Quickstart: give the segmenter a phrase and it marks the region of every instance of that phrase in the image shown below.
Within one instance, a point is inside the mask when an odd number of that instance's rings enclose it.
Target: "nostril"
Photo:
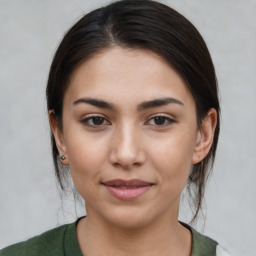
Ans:
[[[118,163],[114,163],[114,165],[113,163],[114,167],[119,167],[121,165]]]
[[[129,164],[128,163],[124,164],[126,163],[120,163],[116,162],[112,164],[114,165],[113,166],[116,168],[121,168],[127,170],[132,169],[130,168],[138,167],[142,166],[142,163],[137,162]]]

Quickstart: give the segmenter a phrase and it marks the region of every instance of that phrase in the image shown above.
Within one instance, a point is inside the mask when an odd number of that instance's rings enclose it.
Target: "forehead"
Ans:
[[[150,99],[156,97],[164,97],[169,96],[178,98],[185,103],[193,99],[185,83],[181,77],[170,65],[165,59],[153,52],[146,50],[121,48],[116,46],[105,50],[95,55],[80,65],[74,72],[70,83],[65,95],[64,102],[73,101],[80,97],[99,97],[111,101],[117,101],[121,102],[127,100],[141,100]]]

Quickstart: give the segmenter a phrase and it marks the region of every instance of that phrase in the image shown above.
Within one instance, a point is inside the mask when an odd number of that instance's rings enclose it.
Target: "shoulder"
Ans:
[[[187,224],[182,222],[180,222],[183,226],[190,230],[190,231],[192,235],[192,251],[191,256],[205,256],[203,255],[212,256],[216,256],[216,250],[218,243],[212,239],[207,236],[203,235]]]
[[[7,247],[1,250],[0,251],[0,256],[30,256],[34,255],[37,256],[60,255],[63,250],[63,241],[65,233],[68,227],[72,225],[73,224],[67,224],[48,231],[38,236],[36,236],[26,241],[15,244]]]
[[[190,227],[192,234],[193,245],[192,252],[192,256],[195,255],[209,255],[215,256],[218,243],[214,240],[207,236],[201,234],[194,229]]]
[[[216,256],[231,256],[228,252],[221,247],[216,241],[207,236],[201,234],[194,229],[190,227],[189,227],[192,233],[193,241],[192,252],[192,256],[202,255],[206,255],[211,256],[209,255]]]

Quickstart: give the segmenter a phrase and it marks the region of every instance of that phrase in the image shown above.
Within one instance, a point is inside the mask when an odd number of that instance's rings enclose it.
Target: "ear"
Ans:
[[[56,145],[58,149],[59,155],[64,155],[65,159],[63,160],[60,158],[61,163],[65,165],[67,165],[69,164],[66,152],[66,148],[64,140],[63,134],[59,128],[58,125],[57,120],[55,114],[53,110],[50,110],[49,113],[49,121],[53,135],[54,135]]]
[[[199,163],[201,161],[206,157],[210,150],[214,138],[214,134],[217,123],[217,113],[215,109],[211,108],[203,120],[199,131],[198,131],[196,143],[195,148],[192,159],[192,163],[195,164]]]

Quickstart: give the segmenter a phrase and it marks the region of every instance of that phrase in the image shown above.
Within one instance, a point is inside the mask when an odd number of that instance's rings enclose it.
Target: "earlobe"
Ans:
[[[63,165],[69,165],[68,159],[64,156],[66,155],[59,155],[60,160]]]
[[[64,140],[63,135],[58,126],[57,120],[53,110],[50,110],[49,113],[49,121],[51,128],[51,130],[54,136],[56,145],[57,146],[60,157],[59,158],[62,164],[67,165],[69,164],[66,153],[66,148]]]
[[[206,157],[210,150],[214,138],[214,134],[217,123],[217,113],[215,109],[211,108],[203,120],[199,131],[198,131],[196,143],[195,148],[192,159],[192,164],[196,164],[203,160]]]

